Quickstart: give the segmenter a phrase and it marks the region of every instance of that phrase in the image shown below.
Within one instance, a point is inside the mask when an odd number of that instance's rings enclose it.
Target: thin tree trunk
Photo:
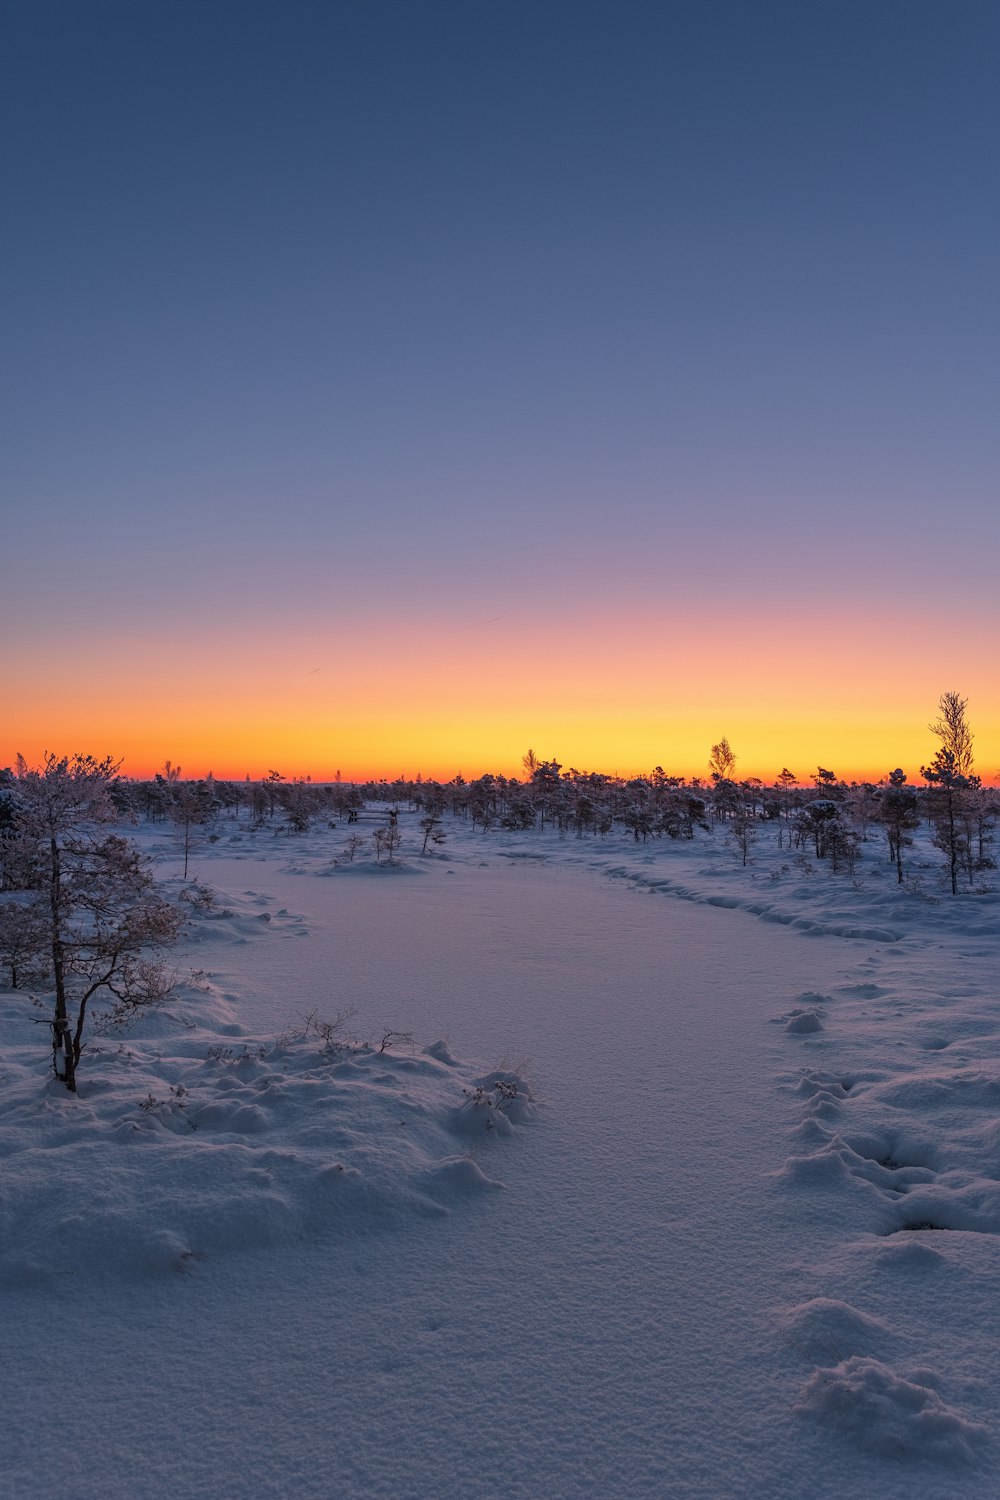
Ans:
[[[55,987],[55,1006],[52,1027],[53,1067],[55,1075],[72,1092],[76,1092],[75,1071],[75,1059],[70,1034],[65,991],[65,970],[62,937],[61,910],[61,875],[60,852],[57,838],[53,834],[50,838],[51,871],[49,896],[51,927],[51,945]]]

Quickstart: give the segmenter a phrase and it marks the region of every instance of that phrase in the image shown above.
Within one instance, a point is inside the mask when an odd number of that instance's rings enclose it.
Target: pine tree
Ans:
[[[897,883],[902,884],[904,876],[902,850],[912,846],[913,840],[910,835],[919,825],[916,790],[906,784],[906,774],[898,768],[889,773],[886,787],[881,792],[878,808],[878,818],[886,829],[890,860],[895,863],[897,871]]]
[[[933,842],[944,854],[948,863],[952,895],[956,895],[958,887],[958,870],[964,865],[969,866],[971,876],[970,844],[963,817],[966,810],[967,794],[970,789],[979,785],[979,779],[958,773],[956,752],[942,744],[929,767],[921,767],[921,773],[932,788],[931,814],[934,828]]]

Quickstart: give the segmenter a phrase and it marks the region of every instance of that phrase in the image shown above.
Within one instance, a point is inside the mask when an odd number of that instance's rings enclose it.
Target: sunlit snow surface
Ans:
[[[125,1036],[96,1037],[74,1101],[45,1079],[45,1033],[23,996],[0,991],[4,1036],[0,1130],[6,1382],[0,1493],[12,1497],[463,1497],[486,1490],[509,1496],[818,1497],[994,1497],[998,1492],[1000,1101],[996,982],[998,897],[989,893],[949,900],[929,867],[919,889],[900,892],[878,846],[869,846],[854,879],[796,865],[762,836],[745,871],[719,835],[691,846],[480,832],[448,823],[444,857],[420,859],[415,814],[402,814],[404,866],[335,865],[346,830],[322,828],[300,838],[232,832],[198,852],[196,876],[218,893],[214,908],[193,916],[178,1003]],[[156,827],[138,832],[179,889],[168,835]],[[356,1011],[331,1038],[322,1023]]]

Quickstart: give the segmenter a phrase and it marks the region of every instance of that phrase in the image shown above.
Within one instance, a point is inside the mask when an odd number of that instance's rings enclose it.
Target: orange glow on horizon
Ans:
[[[260,777],[273,767],[289,778],[368,780],[401,775],[448,781],[459,771],[469,780],[487,771],[520,778],[525,750],[579,769],[634,775],[661,765],[669,774],[706,777],[710,746],[726,734],[738,758],[737,775],[770,781],[786,765],[807,783],[820,763],[845,780],[879,780],[899,764],[915,782],[937,745],[928,727],[942,690],[956,688],[968,698],[979,773],[993,781],[1000,763],[1000,678],[987,631],[968,630],[957,649],[941,634],[912,622],[873,618],[845,623],[815,613],[795,624],[775,610],[749,619],[634,613],[609,625],[592,617],[539,619],[457,635],[451,622],[372,617],[333,637],[318,621],[301,621],[280,638],[217,633],[209,640],[134,636],[101,649],[56,643],[27,669],[15,661],[8,673],[0,738],[0,765],[11,763],[19,750],[34,764],[46,750],[121,755],[128,776],[150,776],[169,758],[187,776]],[[878,642],[928,639],[919,649],[885,649]]]

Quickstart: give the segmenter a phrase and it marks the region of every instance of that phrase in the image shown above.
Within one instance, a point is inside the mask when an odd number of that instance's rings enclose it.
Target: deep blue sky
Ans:
[[[997,519],[998,192],[1000,9],[993,3],[554,3],[104,3],[30,3],[6,8],[0,102],[4,148],[2,487],[10,511],[5,609],[23,620],[40,572],[55,586],[44,630],[67,629],[83,610],[98,627],[140,607],[158,621],[237,618],[264,582],[275,627],[306,598],[360,610],[372,599],[375,576],[400,608],[447,610],[619,608],[630,597],[739,600],[783,590],[792,612],[820,599],[853,608],[921,594],[934,630],[995,590]],[[93,583],[113,571],[120,582],[113,600]]]

